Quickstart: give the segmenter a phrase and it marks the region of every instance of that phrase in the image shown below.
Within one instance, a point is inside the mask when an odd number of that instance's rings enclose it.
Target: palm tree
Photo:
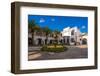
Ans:
[[[48,39],[48,35],[52,32],[47,26],[42,28],[44,33],[45,33],[46,37],[45,45],[46,44],[47,44]]]
[[[54,30],[54,35],[53,36],[55,40],[54,42],[55,46],[55,48],[58,43],[58,37],[60,33],[60,31],[56,30]]]
[[[32,45],[34,45],[34,34],[35,32],[40,30],[40,27],[36,24],[34,20],[30,21],[28,23],[29,32],[32,34]]]

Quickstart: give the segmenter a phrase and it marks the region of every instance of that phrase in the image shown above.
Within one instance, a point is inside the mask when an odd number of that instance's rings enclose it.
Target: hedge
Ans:
[[[50,52],[63,52],[68,50],[68,48],[61,45],[56,45],[56,47],[53,45],[46,45],[48,46],[44,46],[40,49],[43,51]],[[59,46],[61,47],[58,47]]]

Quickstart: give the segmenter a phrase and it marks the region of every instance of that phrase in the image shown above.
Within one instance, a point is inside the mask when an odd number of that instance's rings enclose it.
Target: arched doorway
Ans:
[[[82,44],[87,44],[87,39],[85,38],[83,39],[82,40]]]
[[[45,44],[47,44],[47,39],[45,39]]]
[[[54,43],[53,42],[53,40],[50,40],[50,44]]]
[[[38,45],[41,45],[42,43],[42,39],[40,38],[38,38]]]
[[[62,38],[60,41],[61,45],[63,42]]]
[[[31,46],[32,46],[32,38],[28,38],[28,45]]]

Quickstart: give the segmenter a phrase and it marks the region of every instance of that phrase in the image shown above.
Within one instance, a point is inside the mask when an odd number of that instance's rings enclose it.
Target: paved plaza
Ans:
[[[79,46],[67,46],[68,48],[68,50],[63,52],[57,53],[50,52],[46,52],[40,51],[41,46],[40,46],[36,47],[38,46],[29,47],[28,58],[28,60],[44,60],[57,59],[75,59],[84,58],[88,58],[88,50],[87,45],[81,45]]]

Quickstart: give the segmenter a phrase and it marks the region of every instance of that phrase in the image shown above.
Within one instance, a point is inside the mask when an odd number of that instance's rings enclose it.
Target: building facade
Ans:
[[[65,44],[73,45],[80,44],[81,44],[81,34],[80,30],[76,27],[72,27],[74,28],[66,27],[68,28],[64,28],[62,32],[61,31],[62,35],[63,39],[64,37]]]
[[[56,38],[58,44],[72,45],[82,45],[83,44],[83,40],[86,45],[87,43],[87,35],[86,34],[82,35],[80,31],[77,27],[72,27],[74,28],[66,27],[68,28],[64,28],[63,31],[60,32],[57,36],[58,36],[57,39]],[[33,40],[32,40],[32,34],[33,33],[29,33],[28,35],[29,45],[33,44],[32,43],[32,41],[34,42],[34,45],[39,45],[52,44],[55,40],[54,36],[53,38],[53,32],[52,34],[48,34],[48,36],[46,36],[46,34],[42,32],[34,32]]]

